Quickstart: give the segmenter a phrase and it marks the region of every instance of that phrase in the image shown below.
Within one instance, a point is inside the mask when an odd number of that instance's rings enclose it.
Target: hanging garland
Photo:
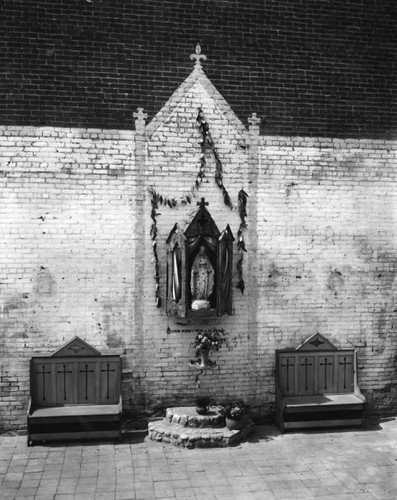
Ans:
[[[244,252],[247,252],[245,245],[244,237],[243,233],[247,226],[245,218],[247,217],[247,212],[246,210],[248,194],[242,189],[238,192],[238,209],[241,222],[239,228],[237,235],[237,247],[240,254],[239,262],[238,260],[237,264],[237,268],[239,276],[239,281],[236,287],[241,290],[241,293],[244,293],[245,285],[243,277],[243,258]]]
[[[202,136],[203,140],[201,144],[202,153],[201,160],[202,164],[206,164],[205,158],[205,154],[208,148],[210,148],[214,156],[216,164],[215,178],[215,182],[222,192],[225,205],[233,209],[233,204],[232,204],[230,196],[223,183],[223,167],[215,147],[209,128],[209,126],[206,120],[203,112],[201,108],[198,108],[198,115],[196,120],[199,126]]]
[[[157,212],[160,199],[160,196],[155,192],[153,188],[148,188],[151,195],[151,213],[152,223],[150,231],[150,235],[152,240],[153,259],[155,266],[155,273],[154,278],[156,283],[155,292],[155,303],[157,307],[161,307],[160,286],[159,261],[157,251],[157,239],[156,241],[158,231],[157,226],[157,221],[156,217],[161,214]]]

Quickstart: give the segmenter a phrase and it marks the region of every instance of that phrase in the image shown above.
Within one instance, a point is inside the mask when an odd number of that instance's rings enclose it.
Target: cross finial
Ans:
[[[248,119],[249,124],[253,126],[258,125],[260,124],[261,120],[257,115],[256,113],[252,113],[251,117],[249,118]]]
[[[201,47],[199,43],[197,43],[195,51],[195,54],[191,54],[190,57],[191,59],[195,59],[196,60],[195,64],[195,68],[197,69],[201,68],[201,64],[200,59],[204,61],[207,59],[205,55],[201,54]]]
[[[204,200],[206,199],[204,197],[200,199],[202,200],[201,201],[197,202],[197,205],[201,207],[199,208],[204,208],[210,204]]]
[[[135,125],[136,131],[140,132],[144,132],[145,128],[145,121],[148,116],[146,112],[145,114],[142,107],[138,107],[136,112],[133,113],[133,117],[135,118]]]

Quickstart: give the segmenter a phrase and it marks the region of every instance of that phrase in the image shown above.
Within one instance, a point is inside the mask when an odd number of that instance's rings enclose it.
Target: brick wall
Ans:
[[[189,74],[191,66],[188,56],[199,41],[208,57],[206,68],[208,75],[242,121],[254,111],[262,116],[263,134],[344,137],[389,137],[396,133],[395,112],[392,105],[396,88],[395,29],[396,3],[391,0],[304,1],[280,0],[166,0],[125,2],[121,0],[34,0],[3,0],[0,9],[0,51],[2,90],[0,94],[0,110],[3,124],[115,128],[133,129],[132,111],[142,105],[152,116],[160,110],[170,95]]]
[[[340,347],[357,346],[359,359],[359,383],[367,397],[370,417],[396,410],[395,329],[395,261],[394,195],[396,143],[383,140],[345,140],[260,136],[257,164],[239,131],[197,85],[166,122],[148,125],[148,141],[144,157],[139,157],[137,134],[113,130],[1,127],[1,179],[3,195],[1,205],[1,315],[0,418],[2,430],[24,428],[28,393],[28,361],[33,354],[49,353],[77,334],[103,352],[123,353],[123,393],[125,410],[135,418],[145,411],[152,413],[174,404],[191,404],[197,392],[209,393],[218,401],[242,395],[260,417],[272,414],[274,399],[274,351],[278,348],[293,347],[318,330]],[[198,371],[188,366],[194,353],[189,345],[199,324],[176,325],[156,303],[152,243],[150,236],[150,197],[145,187],[153,186],[164,195],[182,196],[190,187],[197,171],[201,137],[195,124],[196,104],[202,103],[220,157],[225,165],[224,181],[234,203],[241,187],[249,194],[248,227],[245,236],[248,251],[244,259],[245,294],[234,288],[234,315],[221,318],[216,323],[230,331],[230,348],[212,354],[219,366],[200,375],[200,388],[195,384]],[[206,177],[197,196],[206,196],[211,214],[220,229],[228,222],[235,236],[239,225],[238,213],[224,205],[221,193],[214,180],[215,161],[210,153],[206,157]],[[184,228],[197,206],[180,204],[176,208],[160,207],[158,219],[158,252],[160,263],[160,295],[164,305],[166,284],[165,241],[176,221]],[[174,155],[177,146],[185,148],[186,154]],[[238,273],[234,267],[233,284],[237,285]]]
[[[0,204],[1,261],[0,295],[1,347],[0,370],[0,425],[6,428],[24,425],[28,396],[28,358],[35,353],[50,353],[75,335],[80,335],[104,353],[116,347],[122,350],[133,343],[128,334],[130,324],[134,322],[134,284],[135,280],[134,251],[137,234],[135,230],[135,204],[136,182],[133,132],[110,130],[52,128],[0,127],[0,181],[2,194]]]
[[[1,7],[5,92],[1,93],[0,162],[0,324],[0,430],[24,429],[28,395],[28,364],[31,355],[51,352],[77,334],[102,352],[123,353],[123,398],[125,410],[134,417],[178,403],[191,404],[197,391],[197,370],[188,367],[193,352],[189,344],[200,324],[177,324],[165,314],[166,264],[166,238],[176,222],[184,229],[197,208],[196,201],[203,195],[220,231],[228,224],[236,237],[240,222],[236,204],[240,188],[249,194],[243,274],[246,285],[244,295],[236,288],[238,251],[234,244],[233,313],[216,321],[230,332],[230,347],[212,355],[219,368],[200,374],[200,390],[219,400],[243,395],[260,417],[271,414],[274,401],[274,349],[296,346],[318,330],[340,347],[356,346],[359,351],[359,383],[368,398],[370,415],[396,411],[395,280],[396,251],[394,226],[396,143],[391,99],[394,91],[391,25],[392,4],[387,2],[271,2],[205,1],[181,2],[134,2],[134,6],[118,1],[23,2],[6,0]],[[159,207],[157,244],[162,308],[156,308],[149,188],[179,201],[193,186],[200,162],[202,138],[196,122],[198,106],[204,111],[224,170],[224,182],[235,208],[227,207],[214,180],[215,156],[207,151],[205,178],[192,204]],[[193,63],[188,59],[199,39],[208,59],[204,66],[211,82],[198,69],[189,75]],[[252,111],[261,116],[262,134],[255,125],[245,128]],[[134,112],[139,105],[148,112],[147,127]]]
[[[258,231],[259,238],[257,259],[258,273],[258,289],[261,305],[257,318],[259,335],[258,354],[262,360],[260,373],[266,381],[271,376],[273,368],[273,348],[295,347],[310,333],[321,332],[340,348],[356,347],[358,351],[358,377],[360,386],[368,397],[368,411],[373,414],[396,404],[396,349],[395,340],[396,288],[395,191],[393,187],[396,181],[396,143],[387,141],[262,137],[260,181],[257,193],[259,206]],[[272,347],[269,354],[269,339]]]

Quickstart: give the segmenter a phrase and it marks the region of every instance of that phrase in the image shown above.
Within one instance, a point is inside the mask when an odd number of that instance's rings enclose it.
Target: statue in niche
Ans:
[[[211,309],[209,298],[213,292],[215,279],[215,271],[206,252],[205,246],[201,245],[192,265],[190,281],[192,301],[191,306],[191,310],[206,310]]]
[[[215,315],[232,314],[232,277],[233,245],[234,237],[228,224],[222,232],[220,232],[206,207],[208,203],[203,199],[198,203],[199,209],[189,224],[183,231],[176,222],[167,239],[167,315],[182,319],[193,318],[194,321]]]
[[[172,297],[175,302],[178,303],[181,297],[181,251],[177,243],[172,253]]]

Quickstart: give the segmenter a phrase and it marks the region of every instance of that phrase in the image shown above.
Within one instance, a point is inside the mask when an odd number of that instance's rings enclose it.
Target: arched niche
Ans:
[[[233,245],[234,238],[229,225],[221,232],[219,230],[206,207],[205,199],[202,199],[199,209],[192,221],[183,232],[177,223],[173,228],[167,240],[167,315],[182,318],[190,317],[193,319],[208,318],[212,316],[221,316],[226,313],[232,314],[232,279]]]

